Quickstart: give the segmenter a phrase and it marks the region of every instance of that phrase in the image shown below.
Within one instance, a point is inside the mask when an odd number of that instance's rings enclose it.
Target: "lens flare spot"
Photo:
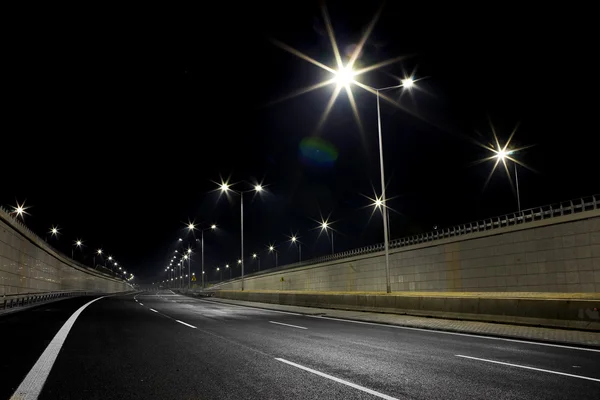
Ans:
[[[300,156],[302,161],[306,164],[310,165],[328,167],[332,166],[337,159],[338,155],[338,151],[334,145],[327,141],[318,137],[309,137],[302,140],[300,144]]]

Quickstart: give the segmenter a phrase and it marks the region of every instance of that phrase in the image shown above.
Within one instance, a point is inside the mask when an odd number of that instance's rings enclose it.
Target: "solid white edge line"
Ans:
[[[159,312],[151,308],[149,308],[150,311],[158,313]]]
[[[60,351],[70,331],[80,314],[90,305],[107,296],[103,296],[92,300],[82,306],[72,314],[59,330],[16,390],[10,399],[15,400],[29,399],[34,400],[38,398]]]
[[[259,311],[268,311],[270,312],[286,314],[300,316],[308,316],[304,314],[291,312],[275,310],[264,308],[257,307],[253,306],[248,306],[222,302],[203,299],[196,299],[203,302],[207,302],[213,304],[218,304],[230,306],[239,307],[247,309],[249,308],[252,309]]]
[[[174,320],[177,322],[186,326],[190,327],[194,329],[196,329],[198,328],[194,326],[179,320]]]
[[[384,394],[347,381],[312,369],[292,362],[281,358],[274,358],[279,361],[312,373],[323,377],[354,388],[359,390],[373,395],[387,400],[398,400],[397,398],[389,396]]]
[[[503,362],[474,357],[462,355],[454,355],[457,357],[487,362],[497,364],[520,368],[537,371],[560,375],[582,379],[594,381],[596,382],[600,382],[600,379],[583,376],[566,373],[527,366]]]
[[[483,339],[504,341],[551,347],[563,348],[568,349],[595,352],[600,352],[600,349],[585,348],[573,346],[531,341],[507,338],[484,335],[478,335],[466,333],[444,331],[433,328],[429,329],[396,325],[385,324],[373,322],[361,321],[313,315],[304,315],[307,317],[352,323],[370,325],[381,326],[391,328],[417,331],[441,334],[479,338]]]
[[[341,322],[379,326],[390,328],[428,332],[434,334],[440,334],[461,336],[492,340],[495,340],[526,344],[552,347],[583,351],[596,352],[600,353],[600,349],[587,348],[574,346],[532,341],[485,335],[479,335],[466,333],[445,331],[432,328],[431,329],[403,326],[364,321],[360,321],[347,319],[297,313],[269,309],[252,306],[248,306],[202,299],[198,299],[198,300],[215,304],[217,303],[225,305],[269,311],[279,313],[336,321]]]
[[[269,323],[275,324],[282,325],[295,328],[302,329],[308,329],[307,327],[303,327],[295,325],[294,325],[283,323],[273,321],[269,321]]]

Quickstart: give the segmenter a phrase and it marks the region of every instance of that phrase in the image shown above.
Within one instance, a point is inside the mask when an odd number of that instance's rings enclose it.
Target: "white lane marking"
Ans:
[[[174,320],[179,323],[195,329],[196,329],[198,328],[194,326],[179,320]]]
[[[504,341],[551,347],[563,348],[568,349],[595,352],[600,352],[600,349],[585,348],[581,347],[540,342],[498,337],[455,332],[442,331],[434,328],[430,329],[393,325],[370,322],[320,316],[312,315],[304,315],[307,317],[331,320],[335,321],[369,325],[381,326],[390,328],[399,329],[419,331],[432,333],[470,337],[484,339]]]
[[[214,304],[216,303],[220,304],[268,311],[293,315],[343,322],[384,327],[398,329],[411,330],[431,333],[434,334],[440,334],[460,336],[492,340],[504,341],[534,345],[561,348],[575,350],[594,352],[600,353],[600,349],[586,348],[574,346],[556,344],[515,339],[490,336],[438,330],[434,328],[430,329],[393,325],[373,322],[361,321],[347,319],[305,314],[275,310],[251,306],[247,306],[215,301],[200,299],[196,299],[198,300]]]
[[[309,368],[280,358],[274,358],[279,361],[293,366],[312,373],[343,384],[373,395],[387,400],[397,400],[399,399],[384,394],[364,387],[350,382]]]
[[[143,306],[143,303],[139,302],[137,303],[142,306]]]
[[[597,382],[600,382],[600,379],[588,377],[566,373],[555,371],[538,368],[526,366],[515,364],[497,361],[479,358],[462,355],[455,355],[458,357],[475,360],[498,364],[503,365],[521,368],[531,370],[543,372],[560,375],[582,379],[589,380]]]
[[[258,311],[266,311],[270,312],[286,314],[300,316],[306,316],[305,314],[276,310],[269,309],[265,308],[251,306],[247,306],[229,303],[222,302],[218,301],[214,301],[202,299],[195,299],[204,302],[205,302],[213,304],[218,304],[222,305],[227,306],[241,307],[247,309],[249,308]]]
[[[154,312],[158,313],[159,312],[151,308],[149,310],[153,312]]]
[[[84,309],[96,301],[97,301],[107,296],[103,296],[92,300],[82,306],[70,316],[51,341],[14,393],[10,399],[15,400],[29,399],[34,400],[38,398],[56,359],[69,333],[75,322]]]
[[[295,325],[287,324],[273,321],[269,321],[269,323],[275,324],[282,325],[295,328],[302,329],[308,329],[308,328]]]

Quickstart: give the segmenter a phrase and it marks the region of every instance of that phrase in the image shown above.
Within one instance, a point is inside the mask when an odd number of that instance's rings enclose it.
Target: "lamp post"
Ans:
[[[278,251],[276,250],[274,245],[269,245],[268,247],[269,253],[274,253],[275,255],[275,268],[279,267],[278,266]]]
[[[377,107],[378,135],[379,147],[380,175],[381,183],[381,205],[384,234],[385,270],[386,268],[386,292],[391,294],[391,283],[389,263],[389,236],[388,217],[386,201],[387,200],[386,195],[385,174],[383,154],[382,127],[381,123],[380,100],[380,92],[400,88],[411,89],[414,85],[414,81],[411,77],[400,80],[402,82],[398,85],[375,89],[376,93]]]
[[[192,251],[189,247],[187,252],[188,254],[188,289],[191,289],[191,255]]]
[[[326,232],[327,235],[329,230],[330,232],[331,230],[331,250],[333,255],[334,253],[334,232],[330,225],[331,224],[326,221],[322,221],[320,226],[321,230]]]
[[[187,254],[186,254],[183,256],[183,260],[188,260],[188,266],[189,268],[190,256]],[[182,268],[184,268],[184,265],[182,260]],[[181,272],[181,276],[183,276],[183,272]],[[183,283],[182,281],[182,285],[183,287]],[[189,289],[189,286],[188,287]]]
[[[494,157],[506,164],[506,160],[514,160],[509,156],[515,152],[511,150],[506,151],[506,148],[496,151]],[[513,162],[514,164],[515,178],[516,192],[517,196],[518,212],[521,213],[521,205],[520,198],[519,185],[517,167],[517,162]],[[508,168],[507,171],[508,174]]]
[[[243,222],[244,222],[243,207],[243,196],[245,193],[254,192],[259,193],[263,191],[263,188],[261,184],[255,184],[253,189],[244,191],[235,191],[231,188],[229,184],[224,182],[220,186],[221,192],[226,193],[230,192],[236,194],[240,195],[240,211],[241,215],[240,219],[241,223],[240,225],[241,235],[241,258],[240,256],[241,264],[241,290],[244,291],[244,239],[243,235],[244,231],[244,227]],[[259,263],[260,266],[260,260]]]
[[[216,268],[217,272],[221,273],[220,274],[220,281],[222,281],[222,270],[218,267]]]
[[[253,259],[257,259],[258,261],[258,271],[260,271],[260,257],[257,253],[253,253],[252,255]]]
[[[230,274],[230,281],[232,278],[232,273],[231,268],[230,270],[228,263],[227,265],[226,263],[225,268],[229,270]]]
[[[386,292],[391,294],[391,284],[389,262],[389,241],[388,218],[386,199],[385,173],[384,166],[383,151],[382,130],[380,106],[380,92],[401,88],[410,89],[414,87],[415,81],[411,76],[401,80],[401,84],[392,86],[380,88],[371,88],[365,85],[357,83],[353,78],[356,74],[352,69],[353,61],[347,66],[340,66],[335,73],[334,81],[336,81],[340,87],[344,87],[349,88],[349,85],[353,83],[367,89],[376,94],[377,113],[379,152],[380,173],[381,187],[382,215],[384,235],[385,268],[386,270]]]
[[[291,243],[296,245],[298,248],[298,257],[299,255],[298,261],[301,262],[301,243],[295,235],[293,235],[292,237],[291,235],[290,241]]]
[[[93,265],[94,269],[96,269],[96,265],[95,261],[96,253],[99,256],[103,255],[102,254],[102,249],[98,249],[93,257]]]
[[[80,241],[79,239],[75,241],[73,246],[72,249],[72,257],[70,258],[74,259],[74,250],[76,247],[81,249],[83,243],[81,239]]]
[[[204,277],[204,232],[210,230],[214,230],[218,227],[214,224],[212,224],[209,228],[201,229],[201,259],[202,279],[201,286],[203,290],[205,286]],[[192,230],[196,227],[192,224],[188,225],[188,229]]]

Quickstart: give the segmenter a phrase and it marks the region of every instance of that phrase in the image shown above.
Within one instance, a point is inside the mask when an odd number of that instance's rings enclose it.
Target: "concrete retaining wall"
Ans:
[[[216,297],[228,299],[289,305],[348,310],[381,312],[456,319],[523,324],[552,327],[570,328],[600,331],[600,300],[523,297],[513,297],[514,293],[506,297],[479,295],[469,296],[437,295],[414,296],[410,295],[306,293],[290,292],[267,292],[227,291],[223,290],[214,292]]]
[[[575,214],[456,237],[399,248],[390,251],[390,271],[392,291],[443,291],[454,292],[483,291],[502,292],[600,292],[600,209]],[[386,285],[383,251],[339,260],[278,271],[253,274],[245,278],[245,290],[361,291],[385,291]],[[215,287],[228,290],[241,290],[241,281],[237,279]]]
[[[123,281],[90,269],[59,253],[23,226],[15,221],[1,209],[0,211],[0,296],[9,296],[30,293],[36,293],[66,291],[80,291],[106,293],[124,292],[132,288]]]

